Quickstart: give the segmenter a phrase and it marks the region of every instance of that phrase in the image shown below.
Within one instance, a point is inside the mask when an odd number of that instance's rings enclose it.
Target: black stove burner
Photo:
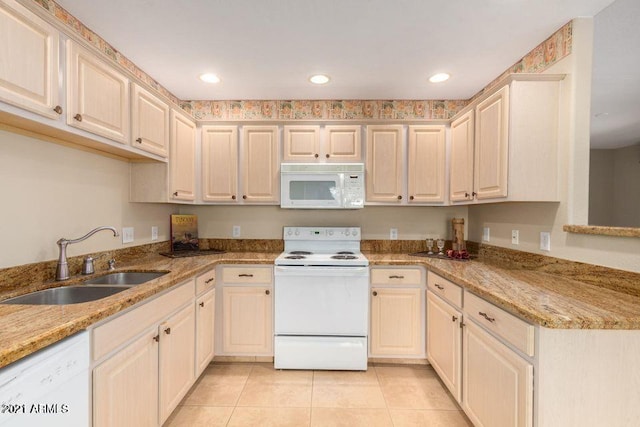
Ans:
[[[289,255],[284,257],[286,258],[284,259],[305,259],[306,257],[302,255]]]
[[[357,256],[353,255],[335,255],[331,256],[331,259],[346,260],[358,259],[357,258]]]
[[[336,253],[339,255],[354,255],[354,252],[350,251],[340,251]]]
[[[311,255],[312,253],[313,252],[305,251],[293,251],[289,253],[292,255]]]

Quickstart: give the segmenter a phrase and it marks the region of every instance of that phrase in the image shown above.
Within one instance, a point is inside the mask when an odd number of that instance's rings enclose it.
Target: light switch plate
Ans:
[[[540,250],[546,251],[550,251],[550,233],[548,232],[540,232]]]
[[[397,228],[390,228],[390,240],[397,240],[398,238],[398,232]]]
[[[490,228],[488,227],[484,227],[483,229],[483,233],[482,240],[485,242],[490,242]]]
[[[232,231],[232,236],[235,238],[240,237],[241,233],[241,227],[238,225],[234,225]]]
[[[158,227],[156,226],[152,226],[151,229],[151,241],[158,240]]]
[[[511,235],[511,243],[515,245],[518,245],[519,243],[519,230],[512,230]]]
[[[122,242],[123,244],[130,243],[134,241],[134,228],[132,227],[123,227],[122,230]]]

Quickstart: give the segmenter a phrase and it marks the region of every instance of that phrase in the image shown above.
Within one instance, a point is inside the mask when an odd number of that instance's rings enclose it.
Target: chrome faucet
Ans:
[[[119,235],[115,227],[104,226],[93,229],[85,235],[77,239],[70,239],[61,238],[56,242],[59,248],[59,258],[56,270],[56,281],[68,280],[70,276],[67,262],[66,249],[67,245],[83,241],[97,232],[103,230],[110,230],[114,233],[114,237],[118,237]]]

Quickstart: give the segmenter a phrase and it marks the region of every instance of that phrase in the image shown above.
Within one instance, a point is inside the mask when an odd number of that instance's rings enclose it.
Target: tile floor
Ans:
[[[464,427],[472,426],[430,366],[407,366],[374,364],[365,372],[274,370],[273,365],[266,363],[217,363],[210,366],[192,388],[164,426],[263,426],[350,426],[391,426]]]

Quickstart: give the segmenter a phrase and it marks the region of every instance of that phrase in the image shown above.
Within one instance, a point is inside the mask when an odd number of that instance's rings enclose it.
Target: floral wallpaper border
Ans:
[[[165,97],[198,120],[312,120],[316,119],[337,120],[448,120],[472,101],[494,87],[499,81],[509,74],[516,73],[540,73],[571,53],[572,47],[572,21],[566,24],[468,100],[192,100],[180,100],[107,42],[59,5],[53,0],[33,0],[56,19],[96,48],[113,62],[124,68]]]

